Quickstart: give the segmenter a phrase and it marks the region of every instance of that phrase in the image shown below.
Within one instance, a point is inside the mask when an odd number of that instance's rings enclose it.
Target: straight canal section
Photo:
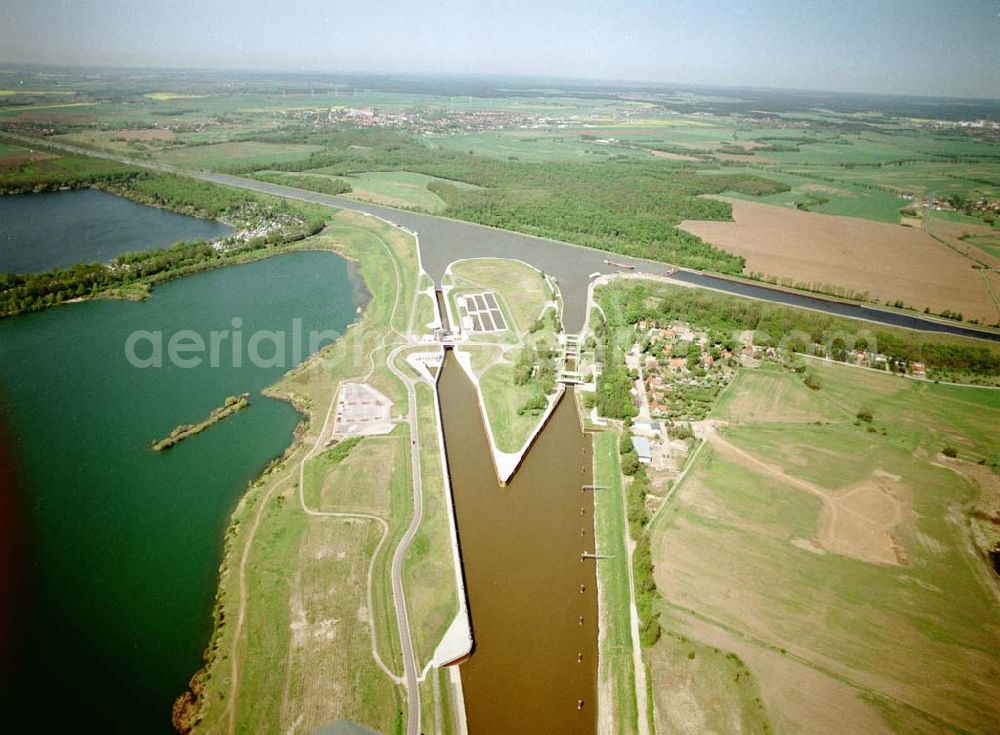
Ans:
[[[446,454],[474,640],[473,654],[460,665],[468,733],[538,733],[575,735],[597,731],[597,602],[594,539],[591,437],[583,432],[572,390],[567,390],[510,482],[501,488],[489,457],[490,450],[474,386],[449,349],[437,378]]]

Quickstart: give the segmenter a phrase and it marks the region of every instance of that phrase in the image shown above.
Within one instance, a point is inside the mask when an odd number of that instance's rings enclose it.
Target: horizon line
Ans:
[[[441,78],[462,78],[530,80],[571,83],[593,86],[622,85],[635,88],[650,87],[702,89],[735,91],[801,93],[831,95],[986,102],[1000,103],[1000,97],[976,96],[960,96],[944,94],[901,92],[880,92],[861,90],[839,90],[803,87],[774,87],[750,84],[728,84],[627,79],[561,76],[527,73],[479,72],[420,72],[400,70],[390,71],[278,69],[226,66],[159,66],[99,64],[71,64],[44,62],[0,61],[0,68],[34,68],[68,70],[144,71],[157,72],[200,72],[217,73],[314,76],[347,76]],[[483,96],[479,95],[458,95],[463,96]]]

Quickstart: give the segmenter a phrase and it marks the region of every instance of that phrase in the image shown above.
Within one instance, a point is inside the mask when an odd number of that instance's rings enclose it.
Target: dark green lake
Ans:
[[[19,477],[12,498],[20,514],[5,542],[20,538],[19,548],[0,548],[6,559],[23,559],[24,592],[1,601],[4,610],[18,613],[11,683],[0,697],[9,731],[48,731],[64,727],[77,731],[169,733],[172,702],[198,667],[211,630],[211,613],[227,520],[249,481],[288,446],[300,417],[290,405],[258,395],[292,366],[259,368],[249,364],[247,343],[257,329],[292,331],[293,319],[300,319],[307,350],[309,330],[343,330],[356,319],[354,290],[345,261],[330,253],[295,253],[187,277],[158,287],[147,302],[91,301],[0,321],[0,432],[6,429]],[[179,367],[169,364],[166,342],[177,330],[194,329],[209,343],[209,330],[233,330],[232,319],[242,319],[242,367],[234,367],[229,341],[220,353],[220,366]],[[147,447],[179,424],[198,422],[229,395],[251,392],[251,406],[168,451],[156,454]],[[138,369],[126,360],[125,342],[135,330],[163,331],[165,367]],[[267,339],[258,352],[270,358],[274,341]],[[0,485],[0,509],[11,501]],[[287,336],[286,353],[291,353],[293,338]]]
[[[83,262],[108,262],[122,253],[168,246],[180,240],[213,239],[231,234],[232,228],[219,222],[201,219],[154,208],[98,190],[82,189],[78,190],[6,196],[0,196],[0,272],[38,272]]]

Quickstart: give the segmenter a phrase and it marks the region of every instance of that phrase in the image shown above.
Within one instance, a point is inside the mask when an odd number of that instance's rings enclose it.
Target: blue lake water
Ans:
[[[39,272],[86,262],[109,262],[121,253],[166,247],[178,241],[200,239],[209,240],[228,235],[233,231],[228,225],[162,210],[94,189],[0,196],[0,272]]]
[[[90,301],[0,321],[0,460],[13,453],[17,479],[12,489],[0,470],[0,638],[0,700],[7,732],[171,733],[171,706],[198,667],[211,631],[211,613],[228,518],[249,482],[290,443],[300,415],[288,404],[259,394],[294,364],[292,332],[298,319],[304,333],[322,330],[341,332],[356,319],[355,289],[345,260],[330,253],[304,251],[194,275],[158,286],[147,302]],[[230,339],[216,368],[207,357],[195,368],[170,364],[166,345],[171,335],[189,329],[209,344],[210,331],[231,330],[238,319],[243,343],[241,366],[233,363]],[[250,392],[251,406],[160,454],[148,447],[179,424],[201,421],[229,395]],[[126,358],[125,343],[136,330],[163,335],[164,367],[136,368]],[[287,333],[284,365],[255,368],[248,345],[257,329]],[[4,600],[4,573],[12,560],[20,560],[22,585]],[[4,654],[4,613],[13,612],[15,649]],[[13,663],[9,683],[3,681],[5,663]],[[272,340],[259,353],[272,357]]]

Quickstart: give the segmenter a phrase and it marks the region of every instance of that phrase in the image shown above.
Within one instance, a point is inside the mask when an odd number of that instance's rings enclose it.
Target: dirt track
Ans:
[[[897,485],[900,479],[877,470],[869,479],[838,491],[832,491],[788,474],[780,467],[768,463],[729,442],[716,432],[711,432],[709,439],[715,449],[754,471],[807,492],[819,498],[823,503],[818,526],[818,537],[813,544],[815,548],[873,563],[900,565],[906,563],[906,559],[893,532],[904,517],[897,496],[902,491]]]

